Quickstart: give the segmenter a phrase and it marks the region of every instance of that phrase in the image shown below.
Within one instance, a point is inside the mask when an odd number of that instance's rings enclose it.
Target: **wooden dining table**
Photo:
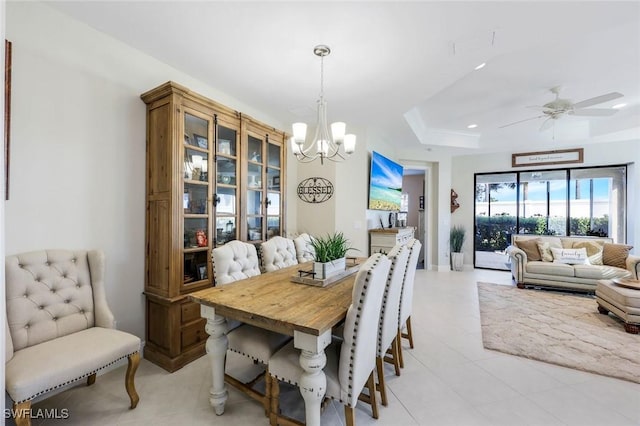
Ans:
[[[298,275],[298,271],[311,269],[311,261],[245,279],[233,283],[201,290],[190,294],[190,299],[201,304],[201,316],[207,320],[206,331],[209,336],[205,346],[212,365],[212,387],[210,393],[210,402],[218,416],[223,414],[227,393],[224,377],[226,352],[228,347],[227,332],[227,319],[238,320],[251,325],[292,336],[295,348],[301,351],[300,364],[304,372],[300,378],[299,387],[304,400],[307,425],[320,425],[320,409],[326,390],[326,377],[323,371],[327,361],[324,350],[331,342],[331,330],[344,319],[352,300],[352,291],[356,272],[326,287],[317,286],[292,282],[291,278]]]

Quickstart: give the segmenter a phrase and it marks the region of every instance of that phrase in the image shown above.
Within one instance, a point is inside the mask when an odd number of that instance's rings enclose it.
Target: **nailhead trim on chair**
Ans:
[[[17,404],[32,400],[37,397],[41,395],[83,379],[96,373],[118,362],[123,359],[127,358],[132,355],[140,351],[136,351],[129,354],[119,358],[105,365],[90,372],[61,384],[48,388],[33,395],[25,399],[18,401],[13,401]]]
[[[259,361],[260,362],[264,364],[268,364],[268,360],[264,360],[260,358],[258,358],[251,354],[245,353],[241,351],[232,348],[228,348],[229,351],[237,353],[247,357],[253,360]]]
[[[349,390],[348,395],[349,399],[353,398],[352,392],[353,370],[353,355],[355,351],[353,347],[350,348],[351,356],[350,354],[349,373],[349,380],[350,382],[348,386]],[[370,285],[365,284],[361,293],[356,309],[361,312],[361,307],[367,291]],[[367,273],[365,280],[365,283],[369,283],[371,275],[371,271],[378,265],[379,261],[379,257],[377,257],[371,268]],[[357,319],[354,323],[353,339],[354,341],[356,337],[358,332],[359,322]],[[356,318],[360,319],[360,313],[356,314]],[[340,402],[344,402],[341,399]]]

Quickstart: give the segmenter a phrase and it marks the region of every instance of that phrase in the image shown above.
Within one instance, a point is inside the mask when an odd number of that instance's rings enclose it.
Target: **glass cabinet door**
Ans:
[[[264,240],[263,222],[264,222],[263,197],[264,145],[263,140],[249,133],[247,141],[246,160],[247,160],[246,181],[247,188],[246,193],[247,234],[246,239],[251,242]]]
[[[209,199],[210,189],[208,172],[210,164],[209,145],[209,132],[212,122],[193,113],[184,112],[184,121],[183,174],[183,237],[184,241],[183,250],[183,286],[202,285],[204,280],[209,280],[210,274],[209,257],[210,259],[209,245],[210,225],[209,227],[210,210]]]
[[[238,131],[219,122],[217,128],[216,159],[216,178],[215,183],[216,187],[216,191],[214,195],[215,217],[215,245],[218,246],[222,245],[229,241],[237,239],[238,209],[238,149],[237,142]]]
[[[281,217],[281,211],[282,207],[281,202],[281,146],[271,143],[267,143],[267,197],[266,201],[267,229],[267,239],[274,236],[278,236],[282,234]]]

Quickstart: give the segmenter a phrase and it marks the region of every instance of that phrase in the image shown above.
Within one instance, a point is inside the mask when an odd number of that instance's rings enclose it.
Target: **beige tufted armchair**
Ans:
[[[262,266],[264,271],[269,272],[277,270],[288,266],[292,266],[298,264],[295,246],[293,240],[279,236],[276,236],[261,244]]]
[[[130,408],[136,408],[139,398],[134,385],[134,376],[139,363],[140,338],[115,329],[113,316],[107,304],[104,287],[104,254],[100,251],[47,250],[7,256],[5,260],[6,282],[6,347],[5,382],[6,390],[13,401],[17,425],[29,425],[31,401],[38,396],[73,382],[86,378],[88,386],[94,384],[97,372],[123,359],[128,358],[125,386],[130,399]]]

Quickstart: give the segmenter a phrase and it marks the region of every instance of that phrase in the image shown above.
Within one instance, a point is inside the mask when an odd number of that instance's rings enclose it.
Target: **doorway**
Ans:
[[[411,226],[415,228],[415,238],[419,240],[422,245],[417,267],[420,269],[429,269],[428,259],[429,247],[429,242],[427,238],[428,210],[427,196],[428,180],[428,169],[417,166],[404,166],[403,173],[403,188],[402,186],[403,199],[402,208],[400,214],[406,217],[406,226]]]

